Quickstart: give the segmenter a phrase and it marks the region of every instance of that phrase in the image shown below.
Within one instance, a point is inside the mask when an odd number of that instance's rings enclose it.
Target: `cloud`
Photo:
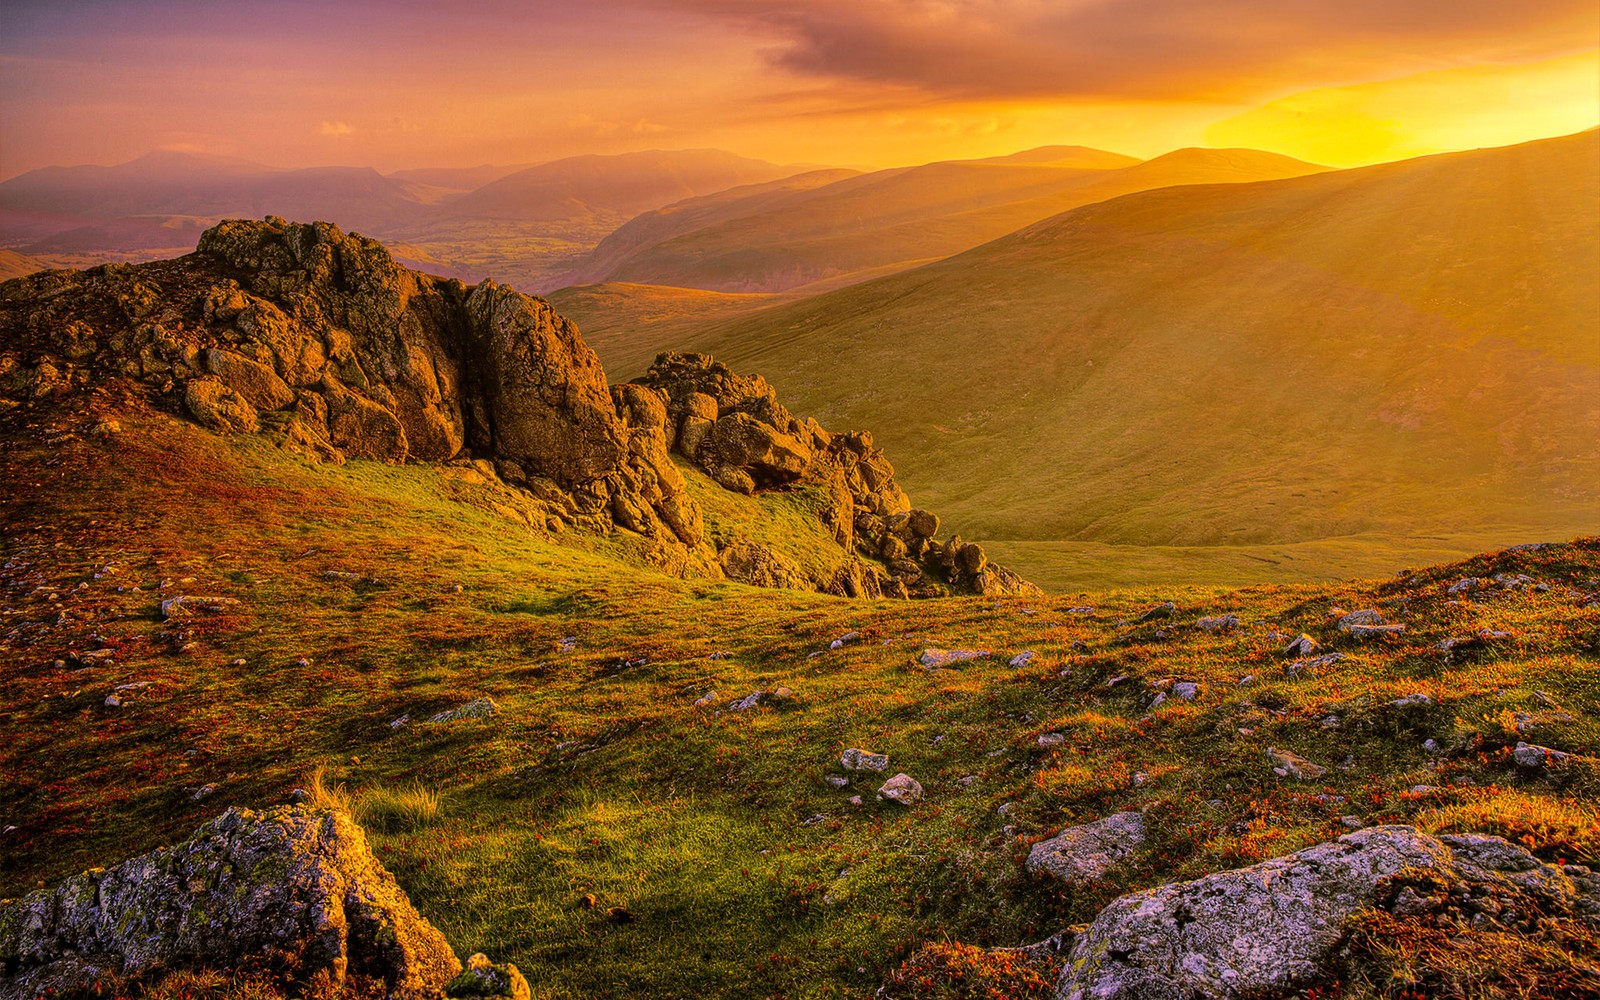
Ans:
[[[768,63],[801,75],[900,86],[931,95],[972,99],[1070,97],[1161,99],[1183,98],[1234,99],[1281,87],[1357,79],[1371,73],[1406,72],[1470,62],[1543,58],[1593,45],[1593,0],[1229,0],[865,0],[814,0],[802,5],[779,0],[632,0],[655,8],[667,7],[742,26],[770,43],[763,53]]]
[[[317,129],[320,135],[339,138],[351,136],[355,133],[355,129],[345,121],[322,121]]]

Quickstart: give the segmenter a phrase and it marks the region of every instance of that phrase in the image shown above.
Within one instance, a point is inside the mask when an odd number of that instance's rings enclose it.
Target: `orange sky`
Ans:
[[[206,0],[8,0],[0,9],[0,177],[52,163],[121,162],[158,147],[193,150],[288,166],[339,163],[380,167],[535,162],[581,153],[714,146],[777,161],[879,166],[1004,153],[1043,144],[1078,143],[1148,157],[1182,145],[1250,145],[1341,166],[1576,131],[1600,123],[1600,8],[1591,0],[845,0],[776,3],[765,0],[490,0],[288,0],[247,4]]]

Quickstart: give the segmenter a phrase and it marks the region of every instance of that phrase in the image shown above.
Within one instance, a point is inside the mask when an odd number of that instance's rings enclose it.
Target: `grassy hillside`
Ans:
[[[1437,548],[1441,534],[1507,542],[1553,537],[1591,526],[1600,507],[1600,397],[1600,136],[1589,134],[1268,183],[1167,188],[1080,208],[944,262],[752,315],[706,333],[693,344],[744,369],[764,371],[788,400],[832,426],[871,427],[915,493],[982,538],[1170,546],[1271,546],[1360,536],[1391,545],[1396,562]]]
[[[1600,558],[1595,542],[1512,552],[1378,582],[1231,591],[1175,586],[1022,601],[860,602],[659,577],[617,561],[625,542],[536,534],[517,518],[512,498],[467,466],[307,465],[252,438],[223,439],[100,393],[59,412],[28,402],[0,416],[2,611],[0,661],[0,896],[172,842],[228,806],[280,802],[318,770],[351,801],[402,887],[462,954],[481,949],[520,966],[540,997],[869,997],[888,972],[924,943],[1022,944],[1087,918],[1117,893],[1244,864],[1338,836],[1353,822],[1411,821],[1433,831],[1482,830],[1521,839],[1547,859],[1600,860],[1593,598]],[[1030,844],[1069,823],[1148,806],[1149,844],[1107,879],[1066,889],[1021,867]],[[879,751],[925,786],[925,801],[911,810],[876,800],[870,775],[838,789],[824,781],[850,745]],[[1348,656],[1330,668],[1291,678],[1278,650],[1302,630]],[[1519,738],[1584,755],[1558,778],[1519,773],[1508,753]],[[1335,608],[1380,608],[1405,634],[1361,644],[1333,627]],[[177,593],[235,597],[242,603],[224,614],[163,622],[158,602]],[[1388,983],[1439,975],[1435,958],[1398,949],[1373,959]],[[1330,770],[1307,783],[1276,775],[1266,747],[1287,747]],[[1509,633],[1486,649],[1448,661],[1433,645],[1486,627]],[[928,646],[993,651],[954,670],[923,670],[917,659]],[[492,719],[430,724],[434,713],[486,695],[501,708]],[[1486,936],[1479,980],[1526,977]],[[731,700],[785,685],[794,698],[778,706],[728,712]],[[1196,699],[1151,702],[1173,678],[1198,682]],[[1163,599],[1178,609],[1159,629],[1129,622]],[[1191,623],[1230,611],[1239,629],[1211,635]],[[707,518],[748,522],[756,512],[711,506]],[[224,987],[154,996],[263,996]],[[1446,592],[1462,576],[1485,577],[1480,589]],[[417,788],[439,796],[437,808],[415,807]],[[1390,702],[1416,693],[1433,702],[1399,709]]]
[[[618,381],[641,375],[660,351],[689,344],[711,324],[788,300],[788,296],[748,293],[722,293],[703,290],[619,283],[564,287],[545,296],[562,315],[578,323],[584,339],[601,357],[611,380]]]
[[[652,243],[624,228],[597,248],[585,278],[748,292],[782,291],[825,280],[864,280],[890,267],[902,268],[960,252],[1066,210],[1126,193],[1177,184],[1216,183],[1297,176],[1325,169],[1279,155],[1247,150],[1181,150],[1145,163],[1099,151],[1053,148],[1037,159],[1026,154],[978,161],[953,161],[872,173],[777,197],[729,200],[700,213],[696,229],[663,232]]]

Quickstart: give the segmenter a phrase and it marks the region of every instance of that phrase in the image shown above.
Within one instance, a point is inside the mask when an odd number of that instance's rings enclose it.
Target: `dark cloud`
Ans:
[[[1576,51],[1599,44],[1593,0],[1065,0],[809,0],[803,4],[770,0],[634,0],[642,5],[686,11],[745,26],[770,40],[766,56],[773,64],[806,75],[908,87],[945,97],[1235,97],[1286,85],[1312,85],[1357,78],[1364,73],[1410,72],[1463,62],[1533,59]]]

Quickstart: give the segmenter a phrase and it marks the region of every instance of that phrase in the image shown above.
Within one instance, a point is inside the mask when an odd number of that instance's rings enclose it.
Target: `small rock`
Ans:
[[[1430,754],[1436,754],[1441,752],[1441,748],[1435,739],[1429,738],[1423,742],[1422,747],[1423,751]]]
[[[1033,845],[1026,862],[1027,871],[1049,875],[1068,883],[1100,879],[1146,841],[1146,829],[1143,815],[1135,810],[1115,813],[1095,822],[1063,829],[1055,837]]]
[[[104,706],[113,709],[122,707],[123,702],[117,693],[110,693],[104,700]]]
[[[488,718],[499,714],[500,710],[494,701],[488,698],[480,698],[466,703],[456,708],[440,712],[428,721],[435,723],[446,723],[469,719],[479,719]]]
[[[851,631],[830,642],[829,648],[835,650],[843,647],[860,639],[860,633],[855,631]]]
[[[924,651],[918,660],[923,667],[931,669],[943,668],[955,663],[989,656],[991,652],[982,650],[948,650],[931,648]]]
[[[887,769],[889,762],[888,755],[869,752],[856,748],[848,748],[841,753],[840,764],[846,771],[868,771],[881,772]]]
[[[698,708],[706,708],[716,703],[719,699],[719,695],[717,691],[713,690],[696,699],[693,703],[693,707]]]
[[[1181,700],[1191,701],[1196,699],[1201,691],[1198,683],[1189,681],[1179,681],[1172,686],[1171,691],[1172,696]]]
[[[1458,595],[1469,591],[1475,588],[1478,582],[1476,578],[1470,577],[1464,577],[1453,584],[1447,589],[1447,593],[1451,595]]]
[[[1024,651],[1012,657],[1009,662],[1009,666],[1016,669],[1024,668],[1030,664],[1035,657],[1034,651]]]
[[[1289,751],[1270,747],[1266,750],[1270,760],[1276,765],[1275,770],[1281,772],[1280,776],[1292,776],[1300,780],[1312,780],[1321,777],[1327,773],[1327,768],[1313,763]]]
[[[824,777],[825,783],[836,789],[842,789],[848,786],[850,780],[845,776],[833,774],[829,774]]]
[[[1530,744],[1519,741],[1514,748],[1512,755],[1517,766],[1530,771],[1538,771],[1565,766],[1571,760],[1571,755],[1565,752],[1542,746]]]
[[[192,801],[199,802],[211,796],[217,791],[218,787],[216,783],[209,783],[202,786],[195,791],[192,796]]]
[[[905,773],[898,773],[889,779],[877,790],[878,799],[892,801],[902,806],[909,807],[922,800],[923,794],[922,785]]]
[[[1314,656],[1320,648],[1319,644],[1310,635],[1303,634],[1289,643],[1282,651],[1282,655],[1289,657],[1307,657]]]
[[[1320,671],[1345,659],[1345,654],[1338,652],[1333,652],[1319,656],[1293,661],[1285,666],[1285,675],[1292,677],[1308,677],[1315,676]]]
[[[1424,693],[1414,693],[1394,700],[1390,703],[1391,707],[1403,709],[1415,707],[1429,707],[1435,704],[1434,698]]]
[[[163,617],[168,619],[200,613],[221,613],[237,606],[242,602],[232,598],[213,596],[179,596],[162,601],[160,606]]]
[[[1437,790],[1436,786],[1425,784],[1416,784],[1410,789],[1409,794],[1416,795],[1424,795],[1429,794]]]
[[[390,730],[397,730],[409,724],[411,720],[409,714],[404,714],[388,723]]]
[[[847,800],[850,805],[859,807],[863,805],[863,798],[859,795],[854,795]]]
[[[1377,610],[1368,609],[1348,613],[1339,618],[1336,626],[1340,631],[1350,632],[1353,627],[1360,625],[1384,625],[1383,619]]]
[[[1202,617],[1196,620],[1196,627],[1203,631],[1210,633],[1216,633],[1233,629],[1241,625],[1240,619],[1234,614],[1229,613],[1220,616]]]
[[[1059,746],[1065,743],[1066,738],[1062,733],[1056,732],[1049,732],[1039,736],[1037,742],[1040,747],[1048,747]]]
[[[445,986],[445,996],[490,1000],[531,1000],[530,987],[515,965],[508,963],[503,966],[496,966],[481,952],[469,957],[465,970]]]
[[[1347,828],[1354,830],[1364,828],[1366,824],[1362,817],[1354,815],[1347,815],[1339,817],[1341,824]]]
[[[1361,640],[1367,640],[1405,634],[1406,626],[1398,624],[1370,625],[1354,624],[1345,629],[1352,637]]]

